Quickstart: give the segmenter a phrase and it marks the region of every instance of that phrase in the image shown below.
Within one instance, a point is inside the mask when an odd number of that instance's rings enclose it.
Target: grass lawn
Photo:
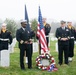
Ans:
[[[72,62],[70,62],[70,66],[66,66],[63,64],[62,66],[58,66],[58,56],[56,51],[55,50],[55,41],[51,41],[50,50],[51,55],[55,58],[56,64],[58,68],[58,71],[54,72],[42,71],[38,69],[37,69],[35,61],[37,56],[38,56],[38,52],[34,53],[33,54],[32,60],[33,62],[33,69],[29,70],[27,67],[27,64],[25,64],[26,66],[26,70],[24,71],[21,70],[19,66],[19,50],[17,44],[14,49],[15,49],[15,52],[10,54],[10,67],[0,67],[0,75],[76,75],[76,46],[75,44],[75,48],[74,52],[75,50],[74,54],[75,54]]]

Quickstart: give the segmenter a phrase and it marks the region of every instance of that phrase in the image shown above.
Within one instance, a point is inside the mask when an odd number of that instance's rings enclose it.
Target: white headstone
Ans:
[[[74,44],[76,44],[76,41],[74,41]]]
[[[38,52],[39,48],[38,43],[37,42],[33,42],[33,52]]]
[[[12,43],[13,44],[9,45],[9,49],[10,53],[13,53],[14,52],[14,48],[17,41],[16,38],[14,38]]]
[[[57,41],[55,45],[56,45],[55,49],[56,47],[56,52],[58,52],[58,44]]]
[[[10,55],[9,50],[4,50],[0,51],[0,66],[3,67],[9,67],[10,63]]]
[[[9,44],[9,48],[8,46],[10,53],[12,53],[14,52],[14,48],[12,44],[10,46]]]

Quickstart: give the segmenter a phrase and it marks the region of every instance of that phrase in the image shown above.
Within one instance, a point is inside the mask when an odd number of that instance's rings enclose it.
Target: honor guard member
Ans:
[[[12,43],[12,39],[11,32],[10,32],[6,29],[6,25],[7,24],[3,23],[1,28],[0,35],[0,51],[3,50],[8,50],[8,45]]]
[[[30,22],[30,27],[29,36],[32,42],[33,37],[35,37],[35,33],[33,29],[32,31],[31,24]],[[31,56],[33,53],[33,43],[29,44],[31,45]],[[26,61],[24,62],[28,64],[28,59],[26,53],[25,55],[26,59],[25,57]],[[27,30],[29,29],[27,28],[26,28]]]
[[[30,43],[31,45],[30,35],[29,37],[29,32],[26,28],[27,22],[27,20],[22,20],[21,23],[21,28],[17,30],[16,34],[16,38],[19,43],[20,55],[20,66],[22,70],[25,70],[24,61],[25,52],[26,50],[26,54],[28,58],[28,68],[31,69],[32,67],[32,58],[31,47]]]
[[[74,37],[75,33],[75,29],[72,25],[72,22],[70,21],[67,22],[67,27],[68,27],[71,33],[69,41],[69,53],[68,58],[69,56],[68,60],[71,61],[72,61],[72,57],[74,56],[74,42],[75,38]]]
[[[50,24],[46,23],[46,18],[43,18],[43,23],[45,31],[46,38],[47,42],[47,47],[49,43],[49,34],[51,30],[51,28]]]
[[[61,21],[61,27],[57,28],[56,32],[56,36],[58,40],[58,55],[59,63],[57,64],[62,65],[63,61],[63,51],[64,53],[64,63],[68,65],[68,57],[69,45],[70,33],[69,29],[65,26],[66,24],[66,22],[65,21]]]
[[[8,67],[10,64],[10,55],[9,51],[8,47],[9,49],[8,45],[12,43],[12,37],[11,32],[10,32],[6,29],[6,25],[7,24],[3,23],[0,31],[0,51],[1,55],[0,53],[0,58],[1,62],[0,60],[0,66],[4,67]]]

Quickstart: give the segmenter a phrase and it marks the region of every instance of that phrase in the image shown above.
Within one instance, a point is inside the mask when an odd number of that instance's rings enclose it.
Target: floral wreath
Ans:
[[[50,56],[52,55],[46,53],[45,55],[45,53],[40,55],[36,58],[36,65],[39,69],[44,70],[53,71],[57,71],[58,70],[56,66],[55,61],[53,57],[54,56]],[[49,66],[44,66],[41,62],[42,59],[48,59],[50,64]]]

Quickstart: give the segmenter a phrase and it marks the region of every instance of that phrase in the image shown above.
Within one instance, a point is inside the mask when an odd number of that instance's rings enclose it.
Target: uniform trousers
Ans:
[[[68,57],[73,57],[74,55],[74,39],[70,39],[69,42],[69,53]]]
[[[32,56],[31,49],[31,45],[29,44],[25,44],[25,47],[20,47],[20,65],[21,69],[24,69],[25,68],[24,64],[24,60],[25,52],[25,50],[28,58],[28,68],[32,68]]]
[[[49,37],[46,37],[47,45],[48,48],[49,41]]]
[[[63,62],[63,52],[64,54],[64,63],[67,64],[68,64],[68,57],[69,45],[59,45],[58,48],[58,54],[59,64],[62,64]]]

